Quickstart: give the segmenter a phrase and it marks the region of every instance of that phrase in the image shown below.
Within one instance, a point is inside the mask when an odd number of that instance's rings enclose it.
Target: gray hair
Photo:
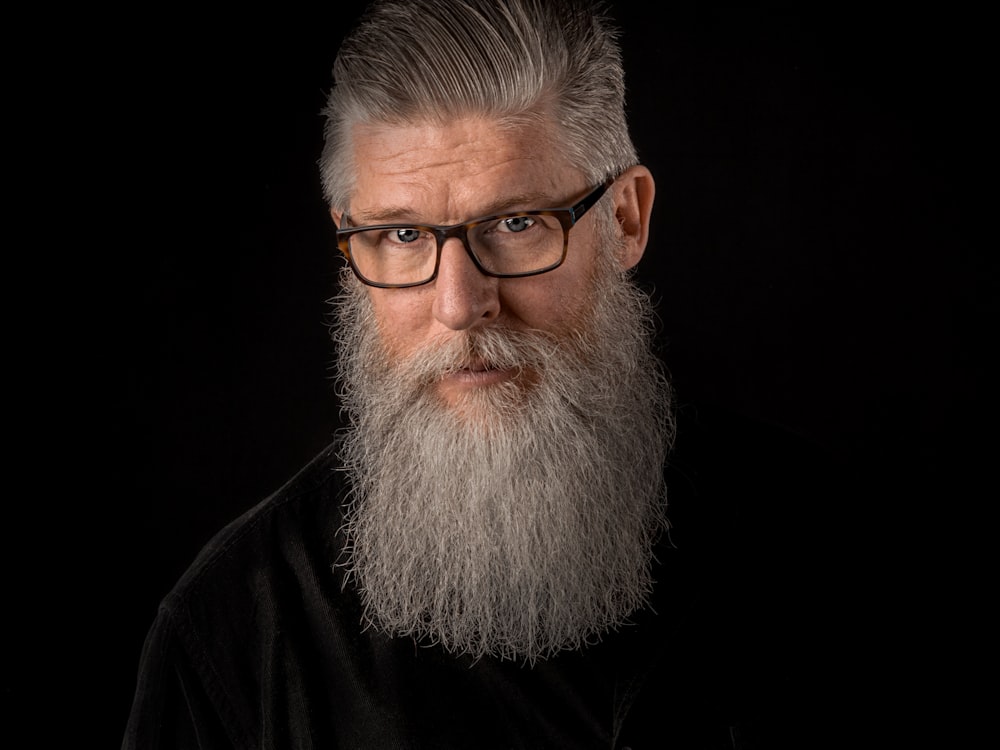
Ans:
[[[403,124],[418,122],[445,123],[459,116],[493,117],[502,127],[532,122],[556,128],[549,135],[571,165],[581,170],[593,185],[637,163],[636,151],[629,134],[625,114],[624,72],[616,27],[601,6],[584,0],[376,0],[341,47],[333,69],[334,85],[322,113],[327,119],[320,168],[324,195],[330,206],[347,210],[357,169],[351,160],[350,133],[356,123]]]

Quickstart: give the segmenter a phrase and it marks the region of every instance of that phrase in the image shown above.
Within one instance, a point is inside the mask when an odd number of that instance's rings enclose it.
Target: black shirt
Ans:
[[[338,469],[332,445],[280,490],[226,527],[208,544],[162,603],[143,650],[134,704],[123,743],[125,749],[189,748],[514,749],[680,748],[690,750],[820,747],[829,735],[827,674],[833,660],[824,640],[832,623],[823,614],[834,587],[819,508],[832,501],[836,477],[811,451],[777,431],[716,419],[700,411],[681,409],[677,448],[667,466],[670,531],[657,544],[654,574],[657,584],[651,605],[591,647],[529,665],[486,657],[476,661],[362,627],[360,602],[338,567],[344,475]]]

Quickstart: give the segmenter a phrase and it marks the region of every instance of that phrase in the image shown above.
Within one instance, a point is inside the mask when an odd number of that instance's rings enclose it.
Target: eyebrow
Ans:
[[[419,218],[419,212],[404,206],[388,206],[346,215],[354,226],[408,222],[419,224],[428,224],[429,222]],[[487,211],[468,218],[466,222],[515,210],[538,210],[554,208],[560,208],[547,194],[537,193],[524,193],[510,196],[490,205]]]

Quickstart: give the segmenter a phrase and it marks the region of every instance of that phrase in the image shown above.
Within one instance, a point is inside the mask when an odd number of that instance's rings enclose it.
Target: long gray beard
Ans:
[[[361,595],[366,623],[393,635],[408,636],[463,654],[533,661],[597,640],[646,604],[651,588],[652,545],[666,523],[662,467],[673,438],[670,387],[651,349],[652,307],[647,297],[607,262],[594,281],[592,309],[583,313],[574,334],[566,337],[494,327],[450,336],[404,363],[391,362],[386,354],[365,292],[354,279],[343,278],[343,293],[335,302],[339,385],[351,425],[344,436],[342,457],[352,490],[343,531],[348,542],[343,563]],[[477,391],[461,411],[443,404],[433,386],[443,373],[466,364],[473,353],[500,367],[527,366],[539,376],[529,387],[518,379]]]

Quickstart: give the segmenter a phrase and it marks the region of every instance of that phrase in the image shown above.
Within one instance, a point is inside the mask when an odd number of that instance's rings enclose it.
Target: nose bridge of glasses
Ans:
[[[443,252],[445,244],[449,239],[458,239],[464,249],[466,254],[475,266],[481,273],[485,273],[480,260],[472,247],[469,235],[470,224],[460,224],[454,226],[436,229],[439,257]]]

